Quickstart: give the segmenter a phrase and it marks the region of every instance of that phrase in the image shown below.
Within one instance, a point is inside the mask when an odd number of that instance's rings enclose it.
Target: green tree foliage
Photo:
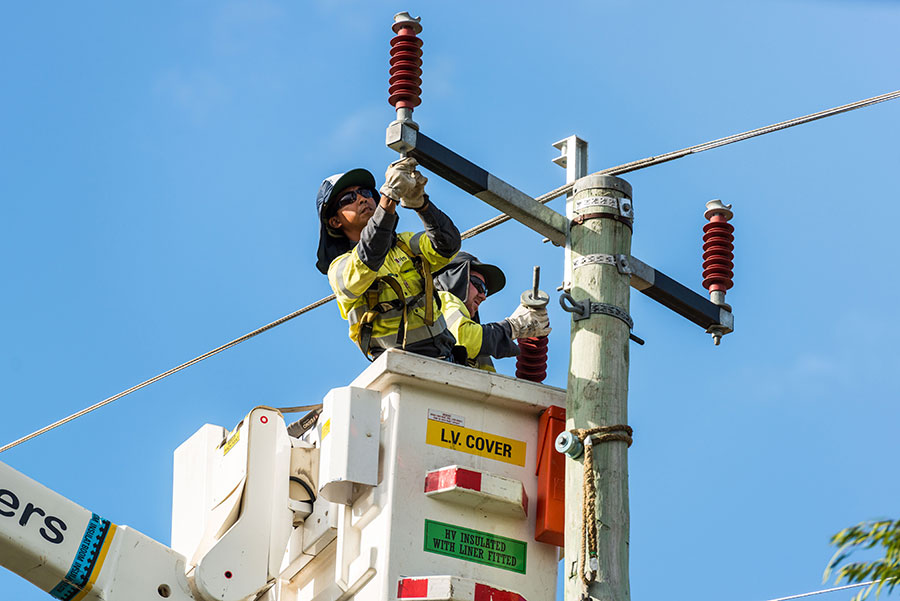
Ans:
[[[900,520],[895,521],[884,520],[864,522],[839,532],[831,538],[831,544],[839,547],[825,570],[824,580],[828,580],[833,575],[837,584],[843,579],[850,583],[873,582],[855,595],[852,601],[860,601],[867,598],[873,589],[878,597],[886,585],[889,594],[900,580]],[[870,549],[883,546],[884,557],[873,561],[846,562],[853,551]]]

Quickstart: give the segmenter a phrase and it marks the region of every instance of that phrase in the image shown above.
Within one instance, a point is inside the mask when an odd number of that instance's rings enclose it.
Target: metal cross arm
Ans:
[[[386,145],[397,152],[414,158],[424,167],[465,191],[484,201],[560,246],[566,245],[568,223],[566,217],[549,208],[475,164],[423,134],[415,128],[401,121],[395,121],[387,128]],[[616,265],[620,272],[630,275],[632,287],[708,331],[716,330],[724,334],[733,332],[733,318],[730,308],[712,303],[704,297],[634,257],[608,257],[605,262]]]
[[[403,122],[394,122],[387,128],[386,145],[399,153],[415,158],[422,166],[501,211],[560,246],[565,245],[567,226],[565,217],[447,148]]]
[[[727,305],[718,305],[650,266],[633,257],[626,258],[620,257],[617,261],[617,266],[621,272],[631,275],[631,287],[642,293],[710,332],[714,328],[720,331],[722,335],[732,332],[734,325],[733,313]]]

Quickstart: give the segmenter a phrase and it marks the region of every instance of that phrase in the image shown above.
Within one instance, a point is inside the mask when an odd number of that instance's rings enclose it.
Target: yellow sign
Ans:
[[[324,439],[330,433],[331,427],[331,422],[330,417],[324,424],[322,428],[322,433],[321,437],[324,441]]]
[[[227,442],[224,448],[223,455],[227,454],[237,443],[240,439],[240,428],[236,428],[234,433]]]
[[[427,419],[426,443],[504,462],[521,466],[525,465],[526,442],[524,442],[455,425]]]

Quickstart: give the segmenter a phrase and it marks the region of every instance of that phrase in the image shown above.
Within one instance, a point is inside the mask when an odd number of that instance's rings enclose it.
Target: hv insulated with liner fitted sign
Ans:
[[[476,530],[425,519],[425,532],[424,551],[524,574],[526,573],[527,543],[521,541]]]

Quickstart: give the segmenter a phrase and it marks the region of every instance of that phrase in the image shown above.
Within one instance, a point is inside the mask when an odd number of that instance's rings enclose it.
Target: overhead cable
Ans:
[[[166,377],[219,353],[288,321],[322,305],[334,299],[336,295],[330,295],[279,319],[246,334],[180,365],[143,382],[135,386],[117,394],[47,426],[0,448],[0,453],[5,451],[87,414]]]
[[[871,585],[880,582],[880,580],[875,580],[866,582],[853,584],[822,590],[784,597],[768,600],[771,601],[786,601],[822,594]]]
[[[634,161],[596,172],[590,175],[619,175],[678,159],[690,155],[799,125],[894,99],[900,98],[900,90],[811,114],[725,137],[679,150]],[[509,220],[510,216],[503,214],[474,227],[467,232],[475,232],[473,235],[486,231]],[[571,191],[575,183],[569,183],[534,199],[544,204]]]
[[[763,127],[664,154],[646,158],[596,172],[591,175],[617,175],[634,171],[765,134],[894,99],[900,97],[900,90]],[[253,337],[333,300],[336,296],[330,295],[230,342],[128,389],[6,445],[0,448],[1,453],[40,435],[113,402],[129,394]],[[465,240],[489,230],[509,220],[509,215],[501,214],[462,233],[461,238]],[[571,191],[575,184],[571,183],[555,189],[536,198],[538,202],[544,204]]]

